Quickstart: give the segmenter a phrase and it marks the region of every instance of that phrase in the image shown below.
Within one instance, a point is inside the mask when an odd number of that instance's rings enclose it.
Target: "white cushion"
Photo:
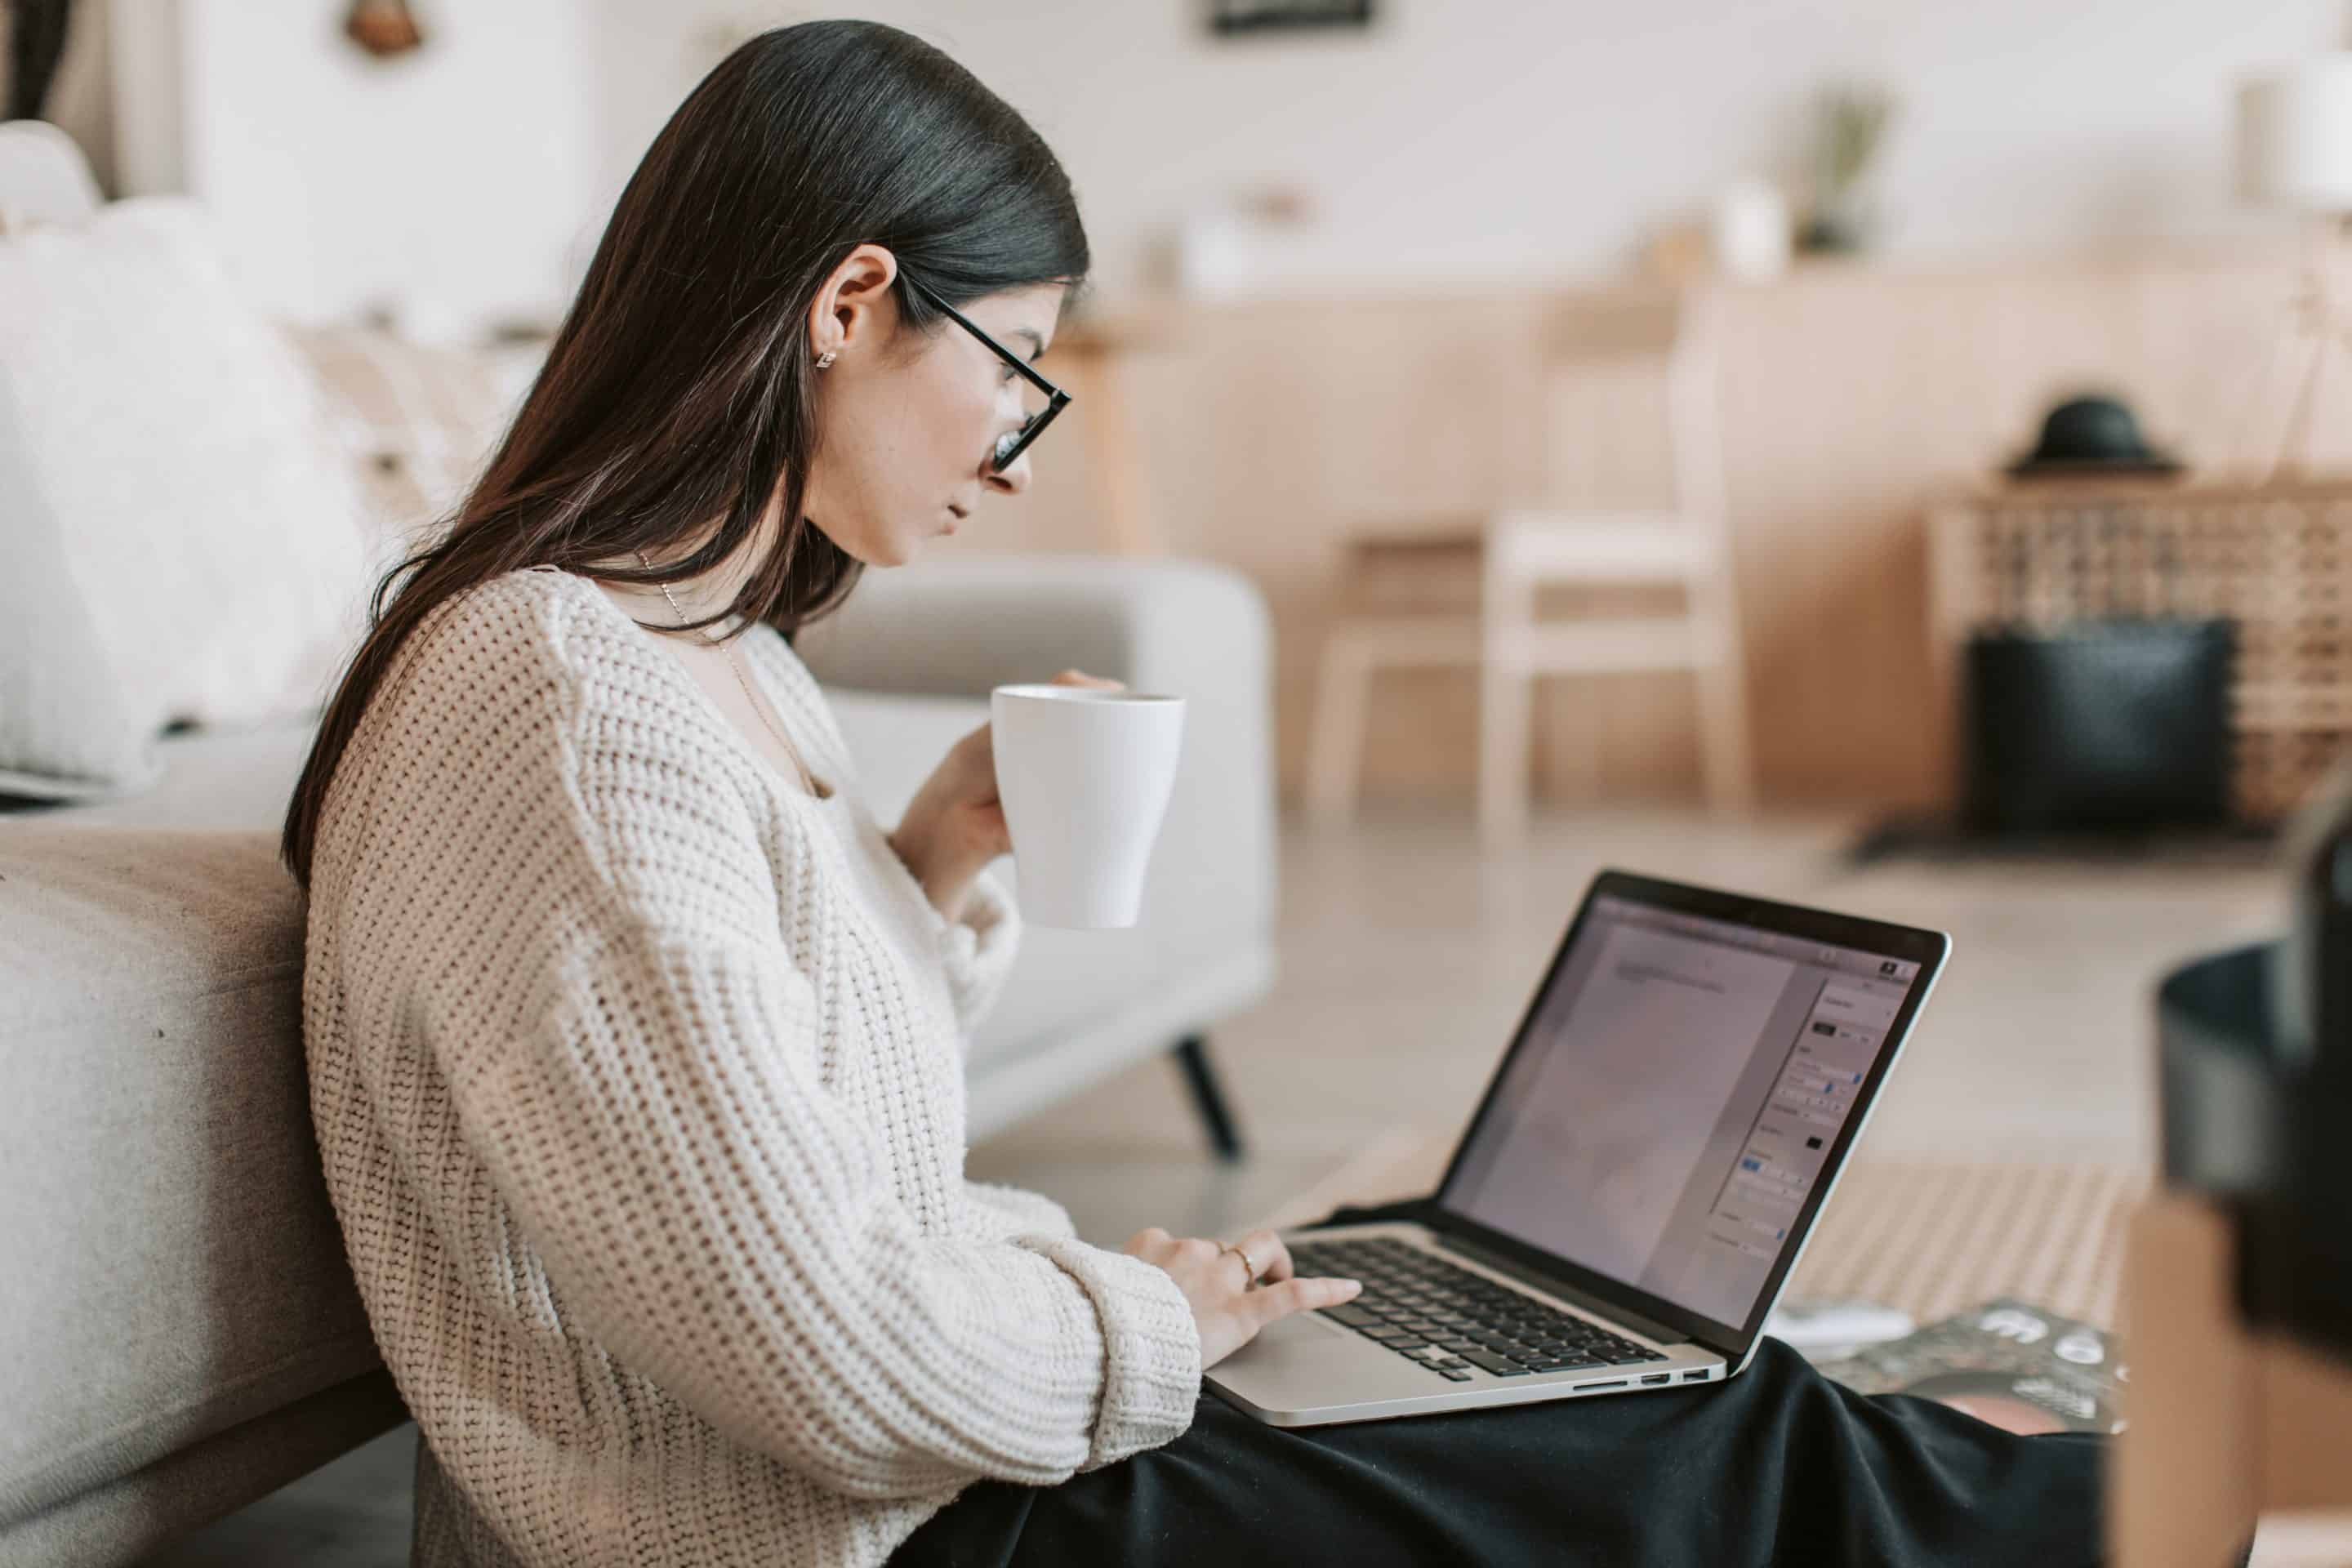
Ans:
[[[335,463],[309,378],[277,331],[238,297],[200,209],[179,200],[153,198],[116,203],[80,226],[36,226],[0,237],[0,789],[67,797],[119,794],[152,781],[151,742],[174,719],[219,727],[249,726],[315,707],[362,629],[370,562],[352,478]]]
[[[26,227],[37,223],[81,223],[99,210],[102,199],[94,174],[78,145],[58,127],[44,121],[24,120],[0,123],[0,229]]]
[[[386,565],[421,546],[463,500],[494,449],[512,410],[502,380],[509,354],[529,354],[530,351],[461,350],[411,342],[382,328],[347,323],[283,323],[282,329],[310,374],[338,444],[338,452],[363,502],[362,531]]]

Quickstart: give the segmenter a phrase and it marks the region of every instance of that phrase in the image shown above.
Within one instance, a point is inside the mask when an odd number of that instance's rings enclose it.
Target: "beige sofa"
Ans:
[[[298,1007],[304,925],[297,889],[276,858],[278,828],[317,715],[293,721],[164,736],[161,784],[99,805],[0,800],[0,1552],[5,1564],[117,1564],[274,1489],[404,1418],[354,1293],[311,1139]],[[971,1136],[982,1138],[1148,1055],[1178,1049],[1215,1143],[1236,1152],[1199,1043],[1207,1029],[1263,996],[1274,977],[1275,825],[1267,614],[1257,592],[1231,572],[1185,563],[1025,556],[952,561],[868,574],[844,612],[802,638],[887,823],[954,739],[986,718],[989,688],[1076,667],[1188,698],[1187,743],[1138,929],[1116,932],[1028,931],[1018,965],[971,1052]],[[0,516],[0,571],[8,562],[8,519]]]

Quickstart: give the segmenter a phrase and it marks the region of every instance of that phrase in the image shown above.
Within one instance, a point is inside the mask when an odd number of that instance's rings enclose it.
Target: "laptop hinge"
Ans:
[[[1559,1280],[1454,1233],[1431,1227],[1429,1233],[1437,1244],[1538,1290],[1620,1322],[1643,1335],[1664,1343],[1698,1342],[1690,1332],[1661,1324]]]

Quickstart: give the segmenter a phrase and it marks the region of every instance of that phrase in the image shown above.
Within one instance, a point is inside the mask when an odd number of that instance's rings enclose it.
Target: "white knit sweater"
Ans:
[[[984,877],[963,922],[940,918],[862,804],[854,765],[814,680],[778,633],[757,626],[740,645],[806,760],[836,791],[823,801],[785,782],[666,651],[588,580],[544,567],[501,576],[442,606],[409,641],[338,766],[316,841],[303,1001],[313,1109],[331,1198],[380,1348],[430,1447],[419,1468],[417,1558],[425,1564],[874,1565],[976,1478],[1045,1486],[1169,1441],[1188,1428],[1201,1385],[1201,1344],[1184,1296],[1158,1267],[1077,1241],[1066,1213],[1043,1195],[965,1180],[964,1050],[1012,959],[1018,921],[1000,886]]]

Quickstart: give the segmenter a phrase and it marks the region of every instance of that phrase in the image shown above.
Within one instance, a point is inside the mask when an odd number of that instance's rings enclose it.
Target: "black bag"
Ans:
[[[1996,833],[2218,826],[2228,821],[2232,739],[2229,695],[2235,638],[2227,619],[2092,621],[2046,633],[2003,630],[1975,634],[1967,651],[1964,814],[1969,828]]]

